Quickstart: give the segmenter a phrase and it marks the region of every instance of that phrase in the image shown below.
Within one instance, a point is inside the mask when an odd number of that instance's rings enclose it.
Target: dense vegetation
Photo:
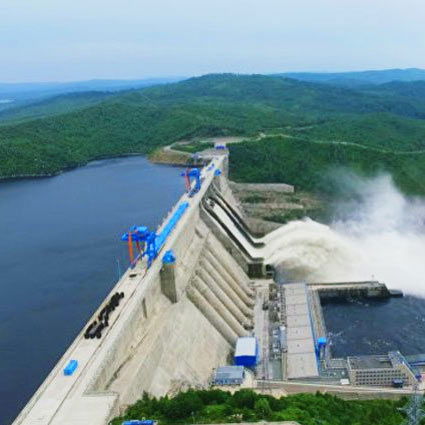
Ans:
[[[270,112],[259,107],[240,104],[206,105],[199,104],[167,105],[158,106],[149,104],[115,103],[110,102],[61,116],[32,121],[14,126],[0,127],[0,176],[55,173],[65,168],[78,166],[92,159],[129,153],[147,154],[156,148],[178,140],[199,136],[207,136],[250,133],[255,131],[263,123],[272,127],[281,121],[277,113]]]
[[[248,389],[242,389],[233,394],[219,390],[191,390],[183,392],[172,398],[165,397],[158,399],[152,398],[145,394],[142,399],[128,408],[124,416],[113,420],[112,425],[120,425],[124,419],[154,419],[159,420],[161,424],[187,423],[219,423],[247,421],[252,422],[264,420],[271,421],[297,421],[303,425],[398,425],[402,423],[403,417],[399,410],[407,401],[372,400],[368,401],[345,401],[331,395],[323,394],[300,394],[278,398],[267,395],[260,395]]]
[[[318,125],[314,125],[302,128],[288,129],[284,131],[287,135],[292,135],[315,141],[336,142],[349,142],[390,151],[408,151],[425,150],[425,120],[405,118],[390,114],[384,113],[375,113],[366,115],[343,117],[345,118],[332,118]]]
[[[411,192],[422,193],[425,174],[424,154],[415,152],[425,150],[425,82],[390,83],[356,90],[271,76],[221,74],[189,79],[178,83],[133,90],[99,99],[97,95],[90,96],[78,95],[53,99],[20,111],[21,116],[41,114],[53,105],[58,111],[74,110],[67,113],[0,127],[0,177],[53,174],[67,168],[81,165],[92,159],[134,153],[147,154],[159,147],[187,138],[229,135],[257,136],[264,133],[278,136],[232,147],[231,165],[233,174],[238,180],[288,182],[310,190],[318,187],[318,182],[330,167],[344,165],[369,174],[381,170],[392,172],[400,186]],[[78,96],[84,99],[79,105]]]
[[[278,182],[289,182],[302,189],[332,193],[334,188],[331,176],[333,171],[345,167],[364,175],[374,175],[381,172],[390,173],[399,187],[408,193],[425,194],[425,181],[423,180],[425,160],[425,151],[421,153],[397,153],[352,144],[316,142],[294,138],[281,137],[277,136],[256,141],[237,144],[230,147],[231,161],[231,175],[236,181],[269,183]]]

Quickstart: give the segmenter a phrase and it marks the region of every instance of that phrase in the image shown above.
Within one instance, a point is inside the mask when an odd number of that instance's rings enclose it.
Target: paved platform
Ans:
[[[316,377],[319,375],[314,342],[312,326],[309,309],[307,294],[307,285],[300,283],[284,284],[286,312],[287,334],[287,353],[286,357],[287,375],[287,379],[295,379]]]

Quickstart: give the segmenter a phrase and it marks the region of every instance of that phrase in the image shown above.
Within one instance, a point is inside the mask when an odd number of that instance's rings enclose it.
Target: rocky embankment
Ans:
[[[185,166],[189,164],[191,157],[190,153],[178,151],[172,149],[168,147],[160,148],[156,150],[149,155],[149,160],[154,163],[161,164],[181,166]]]
[[[250,227],[253,233],[260,236],[271,231],[292,220],[301,219],[307,217],[316,218],[323,213],[323,204],[317,197],[310,193],[302,192],[296,192],[293,186],[286,184],[266,184],[236,183],[232,182],[231,185],[232,190],[238,201],[242,210],[245,214],[247,223]]]

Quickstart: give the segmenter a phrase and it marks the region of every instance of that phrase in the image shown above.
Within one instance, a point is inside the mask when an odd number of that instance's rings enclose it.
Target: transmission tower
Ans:
[[[422,419],[425,418],[425,412],[422,407],[424,402],[424,397],[422,393],[418,391],[418,387],[415,385],[415,391],[410,398],[406,406],[400,410],[404,411],[407,417],[404,423],[406,425],[420,425]]]

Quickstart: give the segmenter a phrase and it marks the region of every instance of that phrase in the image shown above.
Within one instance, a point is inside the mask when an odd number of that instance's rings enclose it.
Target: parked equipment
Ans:
[[[70,376],[74,373],[78,366],[78,361],[76,360],[70,360],[66,367],[64,369],[64,375],[69,376]]]

